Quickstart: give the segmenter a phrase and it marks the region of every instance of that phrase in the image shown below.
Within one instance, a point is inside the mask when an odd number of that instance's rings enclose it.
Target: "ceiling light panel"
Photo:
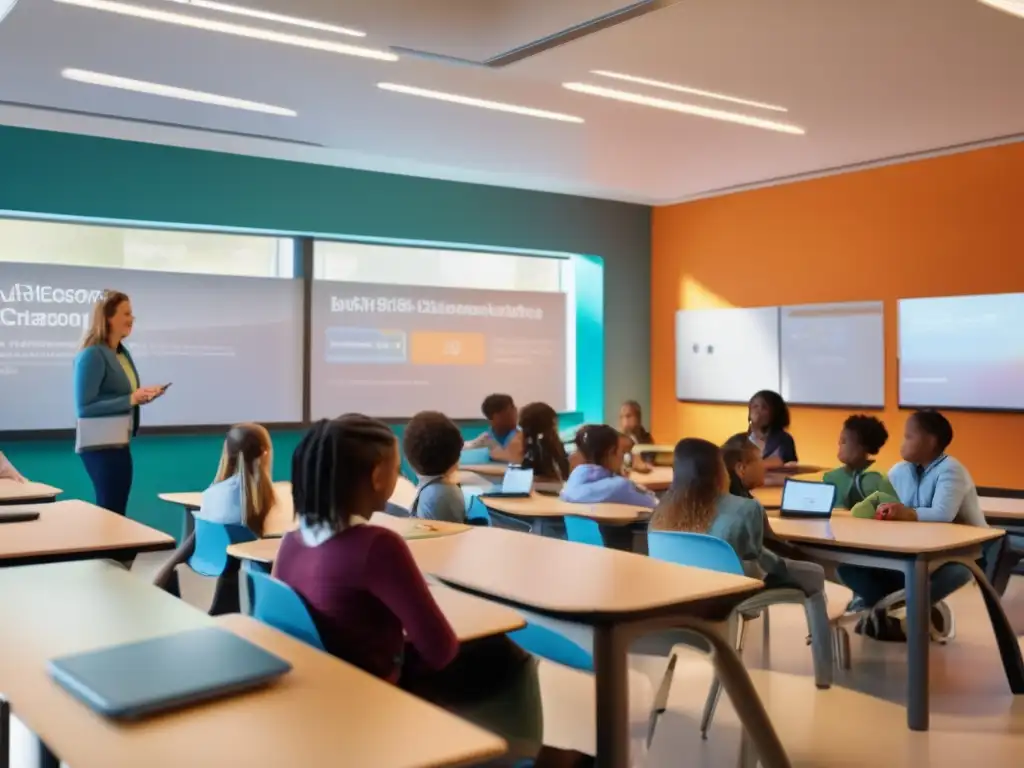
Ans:
[[[448,93],[391,83],[382,82],[377,84],[379,88],[386,91],[425,98],[462,105],[509,113],[570,123],[583,123],[584,119],[576,116],[528,107],[455,94]]]
[[[638,94],[581,83],[564,83],[563,87],[571,91],[606,98],[623,102],[727,122],[794,135],[804,135],[806,130],[798,126],[765,119],[749,115],[704,107],[697,105],[646,96]]]
[[[62,75],[65,79],[86,84],[130,91],[168,98],[183,100],[230,108],[286,117],[296,117],[297,113],[293,110],[263,103],[160,84],[78,69],[69,68],[62,71]]]
[[[982,3],[991,7],[1016,16],[1024,18],[1024,0],[978,0]]]
[[[265,11],[232,4],[216,2],[209,0],[165,0],[180,5],[186,5],[201,9],[240,16],[327,32],[356,37],[367,37],[365,32],[308,19]]]
[[[716,92],[699,89],[647,78],[603,70],[593,70],[591,74],[636,84],[698,96],[771,111],[784,112],[788,111],[786,107],[750,100]]]
[[[199,17],[111,0],[53,0],[57,3],[191,28],[322,51],[392,62],[398,60],[398,56],[390,52],[332,41],[307,37],[229,22]]]

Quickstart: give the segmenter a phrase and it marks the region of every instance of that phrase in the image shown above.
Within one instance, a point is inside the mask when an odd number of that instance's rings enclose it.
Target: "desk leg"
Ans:
[[[930,576],[927,558],[917,558],[907,564],[905,573],[907,618],[908,684],[908,726],[911,730],[924,731],[929,730],[929,664],[930,642]]]
[[[717,675],[736,710],[744,730],[743,739],[750,738],[763,768],[790,768],[791,763],[760,699],[746,669],[736,651],[718,632],[701,627],[698,633],[709,641],[713,649],[713,659]],[[741,756],[744,749],[741,744]]]
[[[1002,607],[998,594],[977,563],[970,561],[964,563],[972,572],[984,599],[1000,653],[1008,683],[1014,695],[1024,694],[1024,664],[1018,639]]]
[[[197,511],[195,508],[183,507],[184,513],[182,528],[182,536],[180,541],[182,542],[186,541],[193,532],[195,527],[194,518],[194,512]]]
[[[622,768],[629,765],[629,752],[630,746],[628,712],[627,644],[622,638],[615,625],[603,625],[594,627],[593,638],[593,651],[596,693],[596,768]]]
[[[37,739],[38,751],[37,764],[38,768],[60,768],[61,762],[59,758],[53,753],[41,739]]]
[[[10,707],[9,702],[5,699],[0,699],[0,768],[9,768],[10,764],[11,727],[10,718]]]

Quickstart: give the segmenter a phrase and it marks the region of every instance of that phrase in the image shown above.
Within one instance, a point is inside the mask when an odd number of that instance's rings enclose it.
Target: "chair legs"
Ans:
[[[707,740],[708,732],[720,699],[722,690],[722,684],[717,674],[713,678],[711,687],[708,693],[701,719],[700,728],[702,739]],[[733,613],[728,622],[728,634],[730,642],[741,653],[745,635],[747,619],[739,613]]]
[[[832,634],[833,654],[836,665],[842,669],[847,670],[851,669],[850,644],[849,634],[844,627],[837,625],[833,627]]]
[[[804,603],[805,612],[811,637],[812,654],[815,674],[815,684],[820,689],[826,689],[831,687],[834,672],[833,637],[832,627],[829,622],[826,598],[824,592],[818,592],[807,597]]]
[[[655,697],[650,715],[647,739],[647,747],[650,748],[659,718],[665,712],[677,662],[677,654],[672,653],[668,661],[667,667]]]

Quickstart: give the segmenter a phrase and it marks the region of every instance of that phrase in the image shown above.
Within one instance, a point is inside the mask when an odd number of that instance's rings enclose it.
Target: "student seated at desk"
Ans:
[[[404,453],[418,477],[418,486],[415,498],[409,511],[413,517],[459,523],[465,523],[465,498],[457,480],[458,466],[464,441],[459,428],[444,414],[432,411],[426,411],[415,415],[405,429],[403,439]]]
[[[769,469],[797,463],[798,458],[794,439],[787,430],[790,425],[790,414],[787,404],[778,393],[768,390],[762,390],[755,394],[749,402],[748,416],[749,426],[749,439],[761,449],[763,458]]]
[[[265,520],[277,501],[271,476],[272,448],[270,435],[261,424],[243,423],[232,426],[225,439],[218,468],[212,485],[202,493],[200,508],[193,513],[196,518],[226,525],[241,525],[246,527],[257,537],[263,537]],[[175,589],[174,571],[177,566],[186,562],[194,554],[198,534],[194,529],[154,576],[154,584],[165,589]]]
[[[506,394],[490,394],[484,400],[480,409],[489,423],[488,430],[465,444],[464,448],[468,450],[484,448],[490,449],[491,460],[509,462],[508,446],[517,434],[518,411],[512,397]]]
[[[888,440],[888,433],[883,423],[877,418],[865,415],[853,415],[845,420],[839,439],[838,458],[842,466],[824,474],[823,481],[836,487],[836,505],[849,509],[875,492],[880,492],[896,497],[896,492],[885,474],[870,470],[876,456]]]
[[[878,505],[876,519],[885,520],[957,523],[988,528],[981,508],[976,487],[969,473],[961,463],[945,453],[955,436],[950,422],[936,410],[921,410],[908,417],[900,451],[903,461],[890,470],[889,479],[901,503]],[[906,586],[903,573],[847,564],[838,568],[840,579],[856,594],[861,607],[870,608]],[[972,579],[971,573],[965,566],[950,562],[937,569],[930,577],[932,609],[931,614],[933,634],[941,638],[950,636],[952,631],[948,612],[934,607]],[[863,623],[867,627],[883,626],[873,614],[874,621]],[[985,567],[983,558],[979,565]]]
[[[271,476],[272,446],[270,435],[262,425],[251,423],[234,425],[228,432],[223,446],[221,458],[213,484],[202,493],[201,506],[194,514],[197,518],[226,525],[244,525],[258,537],[262,537],[265,519],[277,501]]]
[[[630,480],[622,474],[624,459],[620,433],[608,425],[587,425],[578,430],[575,441],[580,462],[572,471],[561,493],[561,497],[564,501],[576,503],[618,503],[653,509],[657,502],[653,495],[640,489]]]
[[[636,400],[630,400],[621,404],[619,412],[619,431],[630,440],[630,450],[637,445],[654,445],[654,439],[650,432],[643,425],[642,407]],[[655,454],[647,453],[638,456],[634,456],[632,460],[632,468],[637,471],[646,471],[655,461]]]
[[[687,437],[679,442],[674,451],[672,485],[656,508],[650,522],[651,530],[702,533],[722,539],[730,544],[742,562],[747,575],[763,579],[769,587],[792,586],[821,599],[815,601],[814,610],[825,611],[824,588],[824,572],[821,566],[813,563],[788,560],[767,549],[764,544],[765,512],[761,504],[753,498],[742,498],[729,493],[730,479],[720,449],[709,441]]]
[[[570,473],[569,460],[558,432],[558,419],[556,411],[547,403],[532,403],[521,409],[519,423],[520,431],[510,443],[508,450],[510,463],[534,470],[534,480],[541,482],[564,482]]]
[[[16,482],[23,483],[27,482],[25,478],[20,474],[9,460],[4,456],[3,452],[0,452],[0,480],[12,480]]]
[[[274,567],[274,575],[292,587],[307,603],[328,652],[503,736],[516,752],[537,752],[542,726],[536,661],[503,635],[461,645],[435,600],[403,537],[385,527],[366,524],[374,512],[383,508],[395,489],[400,467],[400,454],[395,436],[386,424],[366,416],[351,414],[316,423],[297,445],[292,462],[292,495],[300,527],[284,536]],[[381,712],[381,726],[386,728],[387,713]]]
[[[729,438],[721,448],[723,458],[729,477],[729,493],[740,498],[753,499],[751,491],[765,485],[766,469],[761,451],[750,439],[748,433],[740,433]]]

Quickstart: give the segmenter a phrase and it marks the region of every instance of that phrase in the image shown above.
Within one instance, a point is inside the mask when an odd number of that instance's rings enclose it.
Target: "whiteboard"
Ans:
[[[787,306],[781,307],[781,395],[791,404],[884,407],[885,390],[884,309],[881,301]]]
[[[701,310],[681,310],[676,313],[676,399],[730,403],[746,403],[755,392],[764,389],[778,391],[780,382],[779,307]]]

